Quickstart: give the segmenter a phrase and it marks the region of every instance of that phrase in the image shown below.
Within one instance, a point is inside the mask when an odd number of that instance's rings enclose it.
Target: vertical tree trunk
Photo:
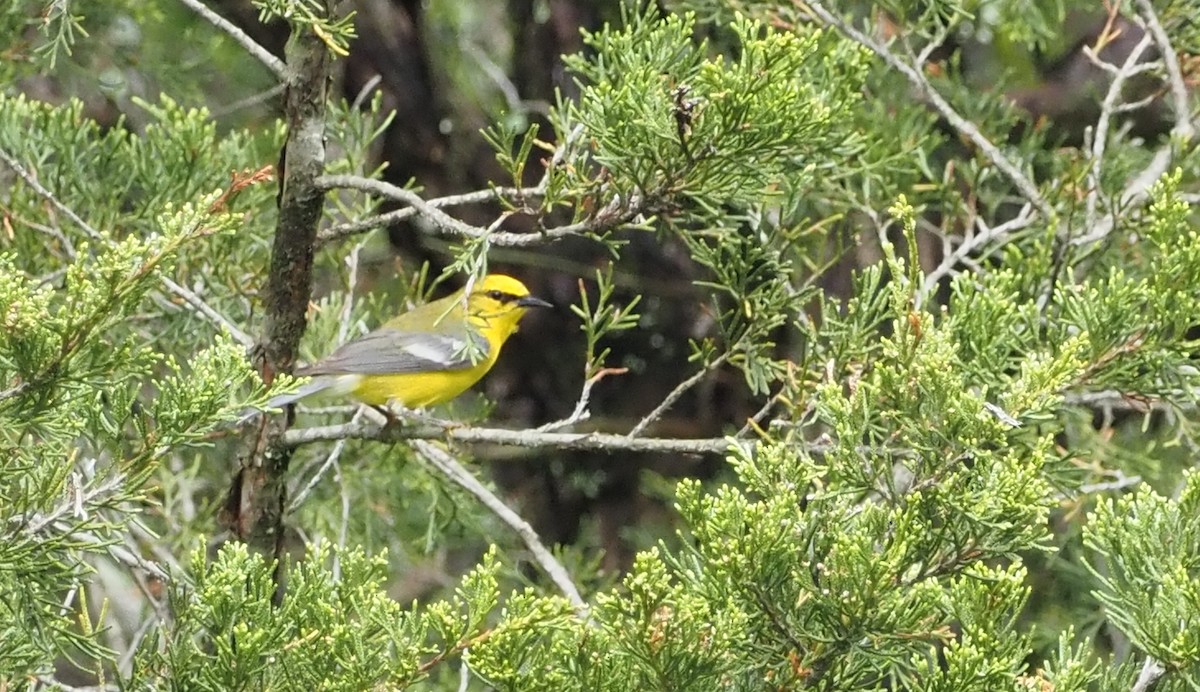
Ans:
[[[264,334],[261,342],[264,381],[270,382],[277,372],[290,372],[294,363],[299,342],[306,327],[306,313],[311,293],[314,244],[325,195],[316,183],[325,170],[325,127],[327,92],[331,67],[330,49],[309,27],[296,27],[285,54],[290,72],[285,103],[288,130],[280,167],[279,215],[268,276]],[[286,497],[285,473],[291,456],[290,451],[274,443],[286,422],[276,417],[262,430],[254,451],[238,476],[232,497],[236,498],[234,532],[258,551],[280,560],[283,545],[283,516]],[[282,595],[282,560],[275,569]],[[325,11],[334,14],[333,0],[326,0]]]

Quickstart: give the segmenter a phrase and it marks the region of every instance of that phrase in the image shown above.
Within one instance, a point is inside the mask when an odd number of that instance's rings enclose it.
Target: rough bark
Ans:
[[[297,28],[285,54],[290,72],[285,104],[288,127],[279,173],[279,216],[268,274],[263,338],[260,342],[264,380],[268,382],[279,372],[291,372],[300,340],[306,327],[306,313],[311,294],[314,244],[325,195],[315,182],[325,169],[325,117],[331,58],[328,48],[317,35],[303,27]],[[281,558],[284,530],[285,476],[291,453],[276,441],[285,424],[278,416],[265,424],[252,454],[245,460],[231,496],[235,501],[233,528],[236,535],[261,553]],[[326,11],[334,12],[333,0],[326,0]]]

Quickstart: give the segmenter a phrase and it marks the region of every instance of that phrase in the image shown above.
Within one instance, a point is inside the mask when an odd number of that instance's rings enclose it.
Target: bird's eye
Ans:
[[[500,302],[505,302],[505,294],[500,291],[496,290],[491,290],[486,293],[486,296],[491,299]]]

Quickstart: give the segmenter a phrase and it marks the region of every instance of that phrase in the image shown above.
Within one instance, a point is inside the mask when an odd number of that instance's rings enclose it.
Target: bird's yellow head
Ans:
[[[517,330],[519,321],[530,307],[553,307],[550,303],[533,296],[522,282],[510,276],[498,274],[490,274],[475,283],[467,300],[467,310],[468,320],[478,328],[488,332],[501,343]]]

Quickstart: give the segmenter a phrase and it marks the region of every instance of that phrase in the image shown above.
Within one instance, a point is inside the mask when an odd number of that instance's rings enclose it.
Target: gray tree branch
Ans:
[[[541,432],[534,430],[516,430],[445,425],[395,425],[383,426],[361,423],[345,424],[292,429],[283,434],[282,443],[289,448],[311,443],[355,439],[389,442],[442,439],[467,443],[488,443],[529,448],[549,448],[572,450],[690,454],[699,455],[727,453],[733,446],[748,446],[752,442],[730,438],[676,439],[628,437],[624,435],[599,433]],[[820,454],[829,447],[815,444],[808,448],[809,453]]]

